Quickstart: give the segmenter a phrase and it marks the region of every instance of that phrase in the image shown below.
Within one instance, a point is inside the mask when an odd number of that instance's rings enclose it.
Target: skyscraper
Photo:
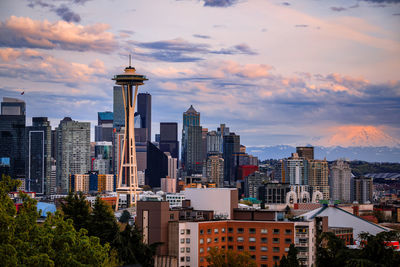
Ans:
[[[114,86],[113,89],[113,128],[119,129],[121,127],[125,125],[125,117],[124,104],[122,88],[121,86]]]
[[[236,169],[235,160],[235,154],[240,153],[240,136],[235,134],[236,133],[231,133],[228,135],[223,136],[223,147],[224,169],[224,181],[229,183],[227,184],[234,184],[235,180]]]
[[[206,176],[208,180],[208,182],[213,183],[214,183],[219,187],[223,187],[224,183],[224,159],[219,155],[212,155],[210,156],[209,156],[206,162]]]
[[[141,128],[147,128],[147,141],[151,142],[151,95],[148,93],[139,93],[137,97],[137,113],[140,114],[141,120]]]
[[[107,111],[105,112],[98,112],[98,124],[95,128],[95,140],[96,142],[103,141],[111,142],[112,140],[113,126],[113,112]]]
[[[73,174],[86,174],[90,169],[90,122],[82,122],[74,121],[70,118],[66,116],[60,123],[57,129],[57,146],[58,144],[57,153],[57,185],[62,193],[67,193],[69,190],[69,176]]]
[[[296,147],[296,153],[297,153],[299,157],[304,158],[307,160],[313,160],[314,158],[314,147]]]
[[[21,100],[13,98],[8,98],[4,97],[1,103],[0,128],[0,178],[2,174],[10,175],[14,179],[25,179],[25,156],[26,152],[25,147],[25,127],[26,123],[25,112],[25,102]]]
[[[46,117],[32,117],[32,126],[26,127],[26,146],[27,150],[26,159],[27,166],[26,171],[26,186],[28,191],[35,192],[39,194],[50,194],[51,158],[51,128],[50,123]]]
[[[200,113],[195,110],[192,105],[187,111],[183,113],[183,118],[182,141],[182,158],[181,156],[183,170],[189,175],[196,173],[202,173],[202,165],[203,161],[202,154],[202,128],[200,125]]]
[[[152,188],[157,187],[161,187],[161,178],[165,178],[168,174],[168,158],[166,154],[160,150],[153,144],[149,141],[147,144],[147,168],[145,172],[145,184],[151,186]]]
[[[365,204],[368,202],[372,202],[373,200],[373,178],[359,177],[357,177],[352,179],[351,189],[352,193],[352,201],[356,201],[360,204]]]
[[[337,160],[331,166],[329,175],[330,195],[332,200],[339,200],[345,203],[349,203],[351,200],[351,171],[349,163],[342,160]]]
[[[170,153],[172,158],[174,158],[178,159],[179,157],[179,152],[178,131],[178,124],[175,122],[161,122],[160,125],[160,135],[159,146],[161,151]]]
[[[313,193],[317,191],[319,191],[323,194],[323,198],[326,199],[330,199],[330,192],[328,176],[329,169],[328,168],[328,164],[326,160],[308,160],[308,166],[309,164],[308,173],[308,180],[310,188],[310,189]]]
[[[307,185],[308,183],[308,162],[305,158],[300,158],[297,153],[292,153],[292,157],[290,157],[287,159],[283,159],[281,163],[281,168],[283,168],[283,171],[281,171],[282,175],[282,182],[287,183],[291,185]]]

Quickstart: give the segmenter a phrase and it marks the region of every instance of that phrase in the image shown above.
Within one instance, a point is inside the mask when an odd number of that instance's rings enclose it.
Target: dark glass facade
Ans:
[[[168,159],[166,155],[159,149],[155,145],[148,141],[147,146],[147,168],[145,172],[145,184],[151,186],[152,188],[157,187],[161,187],[161,178],[165,178],[168,174]]]
[[[145,141],[150,141],[151,143],[151,95],[148,93],[139,93],[137,97],[138,97],[137,102],[137,113],[140,114],[141,118],[141,128],[147,128],[147,140]]]

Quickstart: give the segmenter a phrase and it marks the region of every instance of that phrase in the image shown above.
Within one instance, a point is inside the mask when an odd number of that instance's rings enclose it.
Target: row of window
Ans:
[[[185,247],[187,248],[183,247],[181,249],[180,247],[180,252],[183,253],[186,251],[186,253],[190,253],[190,247]]]
[[[266,255],[261,255],[260,258],[261,261],[266,261],[268,260],[268,256]],[[276,262],[280,260],[280,257],[278,256],[273,256],[273,261]],[[200,262],[205,262],[205,258],[204,257],[200,257]],[[255,255],[251,255],[251,258],[254,260],[256,260],[256,256]],[[261,267],[265,267],[268,265],[262,264]]]
[[[255,252],[257,250],[256,246],[249,246],[247,251]],[[266,252],[268,251],[268,247],[264,246],[261,246],[259,251]],[[240,246],[236,246],[236,249],[239,251],[244,251],[244,246],[238,245]],[[280,247],[273,247],[272,250],[272,252],[280,252]],[[204,253],[204,248],[201,247],[199,250],[200,253]],[[232,246],[228,246],[229,251],[230,250],[232,250],[235,248]],[[289,248],[284,248],[284,251],[287,252],[289,251]],[[209,247],[207,247],[207,252],[210,251],[211,248]],[[221,249],[225,249],[225,246],[221,246]]]
[[[181,235],[184,235],[186,233],[188,235],[190,235],[190,229],[181,229],[180,232]]]
[[[256,228],[250,228],[248,229],[250,234],[256,234]],[[268,229],[260,229],[260,233],[262,234],[266,234],[268,233]],[[237,228],[237,233],[244,233],[244,228]],[[280,234],[280,229],[273,229],[273,234]],[[285,234],[290,234],[292,233],[292,229],[285,229]],[[228,228],[228,233],[233,233],[234,231],[234,229],[232,228]],[[212,229],[210,228],[208,229],[207,230],[207,234],[211,234],[212,233]],[[214,232],[215,233],[219,233],[219,229],[215,227]],[[200,233],[201,235],[204,234],[204,230],[202,229],[200,229]],[[221,228],[221,233],[225,233],[225,228]]]
[[[268,239],[265,237],[263,237],[259,239],[261,243],[268,243]],[[290,238],[285,238],[285,244],[290,244],[292,243],[292,239]],[[250,242],[257,242],[256,237],[249,237],[248,240]],[[272,243],[280,243],[280,238],[273,238],[272,241]],[[237,237],[237,242],[244,242],[244,237],[239,237],[241,236]],[[228,236],[228,242],[233,242],[234,240],[232,236]],[[204,239],[200,237],[199,242],[200,244],[204,244]],[[219,242],[219,238],[217,237],[214,238],[214,243],[218,243]],[[207,243],[211,243],[212,241],[212,239],[211,238],[207,238],[206,241]],[[225,237],[221,237],[221,242],[225,242]]]
[[[185,242],[185,238],[181,238],[180,241],[181,244],[184,244]],[[190,238],[186,238],[186,243],[189,244],[190,244]]]

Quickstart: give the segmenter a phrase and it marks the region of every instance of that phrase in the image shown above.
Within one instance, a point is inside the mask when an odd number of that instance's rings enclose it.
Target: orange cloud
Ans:
[[[79,25],[63,21],[59,21],[52,23],[46,20],[42,21],[35,20],[25,17],[20,17],[12,16],[4,22],[0,24],[0,37],[2,46],[15,47],[24,47],[48,49],[60,49],[80,51],[95,51],[103,53],[110,53],[116,49],[117,44],[114,38],[114,34],[107,32],[109,25],[100,23],[86,26]]]

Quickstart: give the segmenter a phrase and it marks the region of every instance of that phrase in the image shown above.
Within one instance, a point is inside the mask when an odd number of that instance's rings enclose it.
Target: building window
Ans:
[[[214,233],[218,233],[219,232],[217,228],[215,228],[214,231]]]
[[[250,228],[249,231],[250,234],[255,234],[256,233],[256,229],[254,228]]]
[[[273,241],[271,242],[275,243],[279,243],[279,238],[273,238]]]
[[[204,243],[204,239],[202,237],[199,241],[200,244],[203,244]]]
[[[286,238],[285,241],[286,244],[291,244],[292,243],[292,239],[288,238]]]
[[[228,233],[233,233],[233,228],[228,228]]]
[[[204,257],[200,257],[200,262],[204,262]]]
[[[225,237],[221,237],[221,242],[225,242]]]
[[[223,233],[225,233],[225,228],[222,228],[221,231]]]
[[[268,238],[265,237],[261,238],[261,243],[267,243],[267,239]]]
[[[190,253],[190,247],[186,247],[186,252],[189,253]]]
[[[181,238],[180,241],[181,244],[184,244],[185,240],[184,238]]]
[[[186,258],[187,263],[188,262],[190,262],[190,257],[188,255]]]
[[[251,259],[255,260],[256,258],[256,256],[255,255],[251,255]]]
[[[233,242],[233,237],[232,236],[228,236],[228,242]]]
[[[256,249],[256,247],[254,246],[249,246],[249,251],[255,251]]]
[[[243,251],[244,247],[242,246],[237,246],[237,250],[239,251]]]
[[[225,246],[221,246],[221,249],[225,249]]]
[[[202,228],[200,231],[201,236],[204,232],[204,230]]]
[[[244,229],[242,228],[238,228],[237,231],[237,233],[243,233],[244,231]]]
[[[292,230],[290,229],[285,229],[285,234],[291,234],[292,232]]]
[[[256,242],[256,238],[254,237],[249,237],[249,242]]]
[[[174,220],[174,214],[170,214],[170,220]]]
[[[268,232],[268,230],[266,229],[261,229],[261,234],[267,234]]]
[[[184,254],[184,250],[185,250],[183,246],[180,250],[182,254],[183,252]]]
[[[180,257],[180,261],[183,262],[185,261],[185,258],[184,257]]]
[[[190,235],[190,229],[187,229],[186,232],[186,234]]]
[[[266,246],[262,246],[261,249],[261,251],[266,252],[264,251],[268,251],[268,248]]]
[[[204,251],[204,248],[200,248],[199,251],[201,253],[205,252]]]
[[[218,242],[218,238],[216,238],[218,237],[214,238],[214,242],[217,243]]]
[[[243,237],[237,237],[237,242],[243,242],[244,238],[243,240]]]
[[[283,250],[286,252],[290,251],[289,250],[289,247],[287,247]]]
[[[278,256],[273,256],[273,261],[279,261],[280,259],[280,257]]]
[[[211,238],[207,238],[207,243],[211,243]]]
[[[189,244],[190,244],[190,238],[186,238],[186,243]]]
[[[233,250],[233,246],[229,245],[231,246],[228,246],[228,250]]]
[[[211,229],[207,229],[207,233],[210,234],[211,234]]]
[[[279,252],[280,250],[280,248],[278,247],[273,247],[273,252]]]
[[[273,234],[279,234],[280,232],[280,230],[278,229],[274,229],[273,232]]]
[[[181,229],[180,234],[181,232],[181,235],[185,234],[185,229]]]
[[[210,247],[207,247],[207,251],[210,251]]]

